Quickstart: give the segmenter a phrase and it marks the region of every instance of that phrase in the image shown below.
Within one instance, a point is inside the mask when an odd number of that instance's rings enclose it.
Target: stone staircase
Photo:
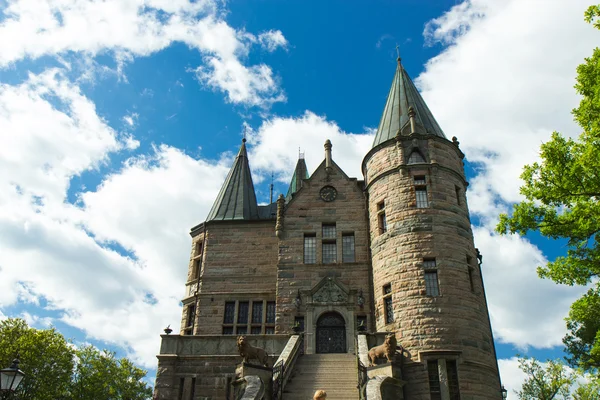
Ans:
[[[357,377],[356,356],[352,354],[318,354],[306,355],[306,354],[299,357],[284,391],[283,400],[312,400],[316,390],[320,389],[327,391],[327,400],[359,400],[359,393],[357,387]]]

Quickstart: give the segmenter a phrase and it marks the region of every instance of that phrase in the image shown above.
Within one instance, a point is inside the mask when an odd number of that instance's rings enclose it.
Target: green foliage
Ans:
[[[524,235],[530,231],[537,231],[545,237],[553,239],[567,239],[567,254],[559,257],[538,269],[539,276],[566,285],[586,285],[592,283],[595,287],[573,304],[567,322],[569,332],[563,340],[570,355],[569,361],[574,366],[579,366],[589,371],[597,372],[600,365],[600,311],[598,297],[600,286],[598,279],[600,272],[600,74],[600,49],[596,48],[591,56],[577,68],[577,82],[574,88],[582,97],[579,107],[573,110],[574,119],[584,129],[577,140],[563,137],[560,133],[555,132],[547,143],[541,144],[540,161],[524,167],[521,177],[523,184],[521,191],[526,200],[513,206],[512,215],[502,214],[496,229],[500,234],[517,233]],[[585,20],[600,30],[600,5],[589,7],[585,14]]]
[[[600,378],[596,378],[592,379],[588,382],[579,386],[573,394],[573,400],[600,400]]]
[[[600,365],[600,295],[599,288],[597,287],[590,290],[583,296],[572,304],[567,321],[568,332],[563,341],[566,346],[567,351],[571,356],[568,360],[573,365],[578,365],[585,370],[597,371]]]
[[[558,361],[547,361],[545,368],[536,359],[524,358],[519,358],[519,367],[527,376],[522,386],[521,391],[517,392],[518,398],[522,400],[539,400],[568,399],[570,394],[570,388],[575,381],[576,375],[568,370],[562,362]]]
[[[145,371],[137,367],[125,358],[116,359],[114,353],[106,351],[101,352],[93,346],[80,347],[76,352],[78,360],[73,379],[72,392],[72,398],[84,400],[105,399],[116,399],[139,400],[150,398],[152,394],[151,388],[141,381],[146,375]]]
[[[58,399],[81,400],[138,400],[149,399],[152,394],[151,388],[142,381],[147,372],[137,367],[126,358],[116,359],[114,353],[99,350],[92,346],[76,348],[65,340],[63,336],[53,328],[44,330],[40,330],[29,327],[23,319],[8,319],[0,322],[0,368],[8,367],[18,353],[20,361],[20,368],[26,375],[20,386],[17,398],[24,400],[54,400]]]
[[[26,377],[21,384],[18,398],[25,400],[50,400],[66,398],[69,390],[70,380],[74,365],[74,352],[63,336],[54,329],[40,330],[30,328],[22,319],[7,319],[0,322],[0,365],[2,369],[11,365],[13,359],[18,353],[20,362],[20,369],[26,373]]]

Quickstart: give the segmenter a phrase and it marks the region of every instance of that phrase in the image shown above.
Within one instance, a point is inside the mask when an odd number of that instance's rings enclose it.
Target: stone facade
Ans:
[[[448,359],[457,361],[461,399],[498,399],[500,385],[480,270],[474,245],[465,196],[466,183],[462,163],[463,155],[456,144],[440,138],[424,137],[420,135],[408,135],[382,144],[380,149],[374,149],[366,156],[364,163],[367,180],[374,293],[376,308],[376,326],[378,331],[395,331],[399,341],[411,356],[404,365],[405,393],[409,399],[431,399],[428,385],[414,385],[409,382],[426,382],[428,378],[427,360],[435,360],[442,364]],[[428,293],[424,277],[428,271],[437,282],[437,293]],[[382,232],[378,227],[379,205],[383,203],[388,230]],[[416,191],[424,188],[427,196],[427,205],[421,208],[416,205]],[[391,298],[394,320],[386,320],[384,302],[387,297]],[[424,157],[421,163],[407,164],[408,159],[415,150]],[[383,290],[386,284],[390,289],[388,293]]]
[[[288,195],[267,206],[257,206],[244,142],[207,221],[191,229],[192,245],[179,335],[163,335],[154,397],[163,400],[229,400],[233,395],[232,382],[238,382],[238,389],[246,383],[236,377],[236,366],[241,360],[235,345],[236,335],[246,335],[251,344],[266,349],[273,361],[280,356],[293,330],[304,330],[304,353],[365,353],[355,345],[358,324],[363,324],[375,339],[393,331],[403,351],[401,367],[395,365],[394,380],[378,376],[369,389],[411,400],[501,399],[500,381],[481,272],[470,223],[462,153],[456,140],[447,140],[399,62],[374,145],[362,162],[364,181],[348,177],[334,161],[331,142],[325,143],[325,159],[309,177],[303,159],[298,164]]]

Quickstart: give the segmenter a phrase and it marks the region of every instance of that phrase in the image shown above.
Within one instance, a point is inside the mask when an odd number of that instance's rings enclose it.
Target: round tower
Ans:
[[[502,395],[493,340],[477,252],[473,239],[465,193],[467,187],[462,160],[464,156],[456,139],[448,140],[398,59],[398,65],[372,148],[362,162],[368,200],[376,331],[396,331],[398,342],[405,348],[403,372],[406,399],[501,399]]]

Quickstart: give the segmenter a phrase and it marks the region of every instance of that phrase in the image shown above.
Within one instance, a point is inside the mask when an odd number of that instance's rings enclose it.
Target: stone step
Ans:
[[[327,400],[354,400],[358,399],[357,379],[356,356],[353,354],[313,354],[300,356],[297,361],[289,381],[286,386],[284,400],[304,400],[311,399],[316,390],[325,390],[327,393]]]

